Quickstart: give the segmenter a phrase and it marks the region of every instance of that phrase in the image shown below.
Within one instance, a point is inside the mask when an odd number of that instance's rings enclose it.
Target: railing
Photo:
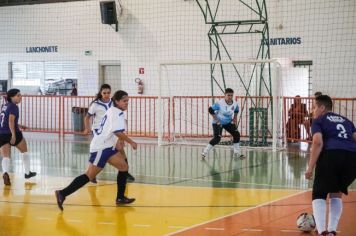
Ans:
[[[84,96],[77,96],[73,97],[65,96],[30,96],[24,95],[22,101],[19,105],[20,111],[19,123],[28,127],[27,131],[34,132],[41,132],[65,134],[77,134],[81,133],[84,126],[84,118],[86,111],[94,97]],[[171,98],[167,97],[163,98],[163,105],[164,109],[163,118],[165,139],[171,139],[175,137],[202,138],[212,136],[212,131],[211,122],[212,118],[208,112],[208,108],[212,103],[214,97],[208,96],[176,96]],[[157,125],[158,116],[157,97],[139,96],[135,97],[130,97],[129,107],[126,112],[126,116],[128,121],[128,134],[131,136],[144,137],[157,137],[158,128]],[[299,115],[293,116],[290,111],[295,101],[295,97],[284,97],[283,100],[282,112],[283,116],[280,121],[284,133],[288,141],[310,141],[310,127],[311,115],[313,107],[313,98],[307,97],[300,98],[301,103],[303,108]],[[268,114],[266,126],[270,127],[272,121],[271,110],[271,102],[269,97],[234,97],[238,102],[240,109],[238,117],[238,129],[243,137],[249,137],[250,108],[256,107],[266,109]],[[356,100],[345,98],[334,98],[334,112],[338,113],[346,117],[355,123],[356,121]],[[74,127],[75,119],[81,119],[79,130]],[[80,114],[75,115],[74,113],[79,111]],[[215,97],[216,100],[222,97]]]

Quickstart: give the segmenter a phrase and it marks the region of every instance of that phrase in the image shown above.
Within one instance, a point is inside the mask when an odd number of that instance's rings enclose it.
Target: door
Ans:
[[[105,83],[110,85],[113,93],[118,90],[121,89],[121,68],[120,64],[116,63],[104,63],[100,65],[100,75],[102,84]]]

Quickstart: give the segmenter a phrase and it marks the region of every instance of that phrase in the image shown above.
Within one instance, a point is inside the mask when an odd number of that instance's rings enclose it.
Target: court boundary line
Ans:
[[[205,224],[211,223],[222,219],[236,215],[261,207],[269,205],[274,202],[283,200],[287,199],[291,197],[297,196],[301,194],[303,194],[311,190],[305,190],[307,191],[302,191],[297,193],[286,196],[272,201],[253,207],[237,212],[232,213],[227,215],[210,220],[194,225],[191,226],[181,230],[167,234],[163,235],[166,236],[173,236],[176,234],[187,231],[194,228],[201,226]]]

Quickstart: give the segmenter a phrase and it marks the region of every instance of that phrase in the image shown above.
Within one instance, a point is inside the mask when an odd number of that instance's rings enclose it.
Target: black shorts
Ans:
[[[1,147],[6,144],[9,144],[12,146],[17,146],[23,139],[23,137],[22,132],[16,132],[16,139],[14,144],[11,144],[10,143],[12,135],[11,133],[9,134],[0,134],[0,147]]]
[[[348,193],[348,186],[352,184],[356,177],[356,152],[352,152],[344,150],[324,150],[320,155],[316,165],[315,174],[315,178],[313,186],[313,192],[324,193],[334,193],[341,192],[347,195]]]

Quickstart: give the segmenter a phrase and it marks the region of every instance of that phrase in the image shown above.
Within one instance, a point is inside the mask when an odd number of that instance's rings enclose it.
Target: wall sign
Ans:
[[[263,40],[262,39],[262,43],[265,45],[269,45],[268,44],[271,46],[278,45],[298,45],[302,43],[301,37],[286,37],[284,38],[270,38],[269,41],[267,39]]]
[[[41,47],[26,47],[26,53],[57,53],[58,51],[58,46],[45,46]]]

